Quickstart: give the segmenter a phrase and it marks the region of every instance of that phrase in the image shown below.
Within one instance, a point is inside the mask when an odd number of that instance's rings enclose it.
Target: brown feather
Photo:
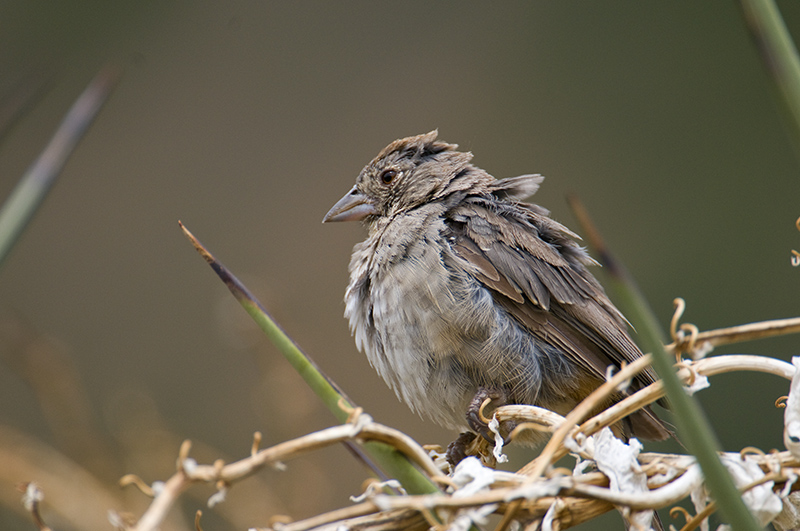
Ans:
[[[570,264],[542,240],[519,232],[511,221],[474,206],[456,210],[455,218],[462,222],[453,225],[456,236],[455,252],[475,268],[477,279],[496,293],[495,300],[534,335],[556,346],[597,381],[603,382],[608,366],[619,368],[622,362],[631,362],[641,356],[641,352],[624,329],[626,323],[598,284],[581,265]],[[672,435],[647,407],[630,418],[634,433],[648,439],[663,440]],[[644,387],[657,380],[654,371],[649,367],[634,379],[633,391]],[[486,219],[504,236],[490,241],[482,233]],[[585,396],[575,396],[578,401]]]

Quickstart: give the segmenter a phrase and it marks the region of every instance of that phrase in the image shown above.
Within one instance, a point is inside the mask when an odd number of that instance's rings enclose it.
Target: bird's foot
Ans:
[[[473,443],[478,435],[472,432],[464,432],[459,435],[457,439],[448,445],[446,453],[446,458],[448,462],[453,468],[462,460],[469,455],[469,448]]]
[[[484,404],[499,407],[508,403],[508,396],[506,390],[499,388],[492,388],[480,387],[467,408],[466,418],[469,428],[482,437],[492,445],[495,443],[495,434],[488,426],[489,419],[483,414]],[[505,442],[507,444],[509,435],[516,425],[516,423],[509,421],[505,421],[498,429]]]

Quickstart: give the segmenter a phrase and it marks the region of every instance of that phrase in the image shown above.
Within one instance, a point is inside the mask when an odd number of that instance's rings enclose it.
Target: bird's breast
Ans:
[[[477,309],[466,300],[469,280],[462,271],[454,271],[448,264],[449,243],[441,236],[445,224],[434,219],[422,226],[387,228],[379,239],[372,237],[356,247],[351,263],[351,280],[345,297],[347,317],[358,346],[367,356],[371,364],[401,399],[415,411],[446,425],[454,425],[449,409],[459,408],[459,424],[463,416],[462,401],[474,386],[463,370],[470,358],[474,359],[488,335],[488,327],[465,327],[463,323],[466,315],[476,316]],[[473,321],[489,324],[490,319],[483,317]],[[494,310],[488,304],[485,310],[490,313]]]
[[[444,222],[436,217],[424,224],[387,226],[383,233],[374,234],[355,248],[351,264],[351,279],[346,295],[346,314],[359,349],[366,353],[371,364],[400,398],[415,411],[445,426],[456,428],[462,427],[467,404],[479,387],[507,388],[514,401],[533,404],[542,387],[550,386],[542,376],[544,366],[561,357],[526,330],[496,302],[492,293],[470,273],[466,264],[456,256],[447,237]]]

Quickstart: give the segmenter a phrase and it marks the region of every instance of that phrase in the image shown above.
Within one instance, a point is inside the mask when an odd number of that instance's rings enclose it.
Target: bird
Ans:
[[[367,227],[368,238],[354,247],[349,267],[350,280],[345,293],[345,313],[357,346],[397,396],[415,412],[446,428],[490,437],[477,409],[488,398],[492,407],[509,404],[530,404],[564,415],[605,381],[608,368],[618,369],[643,355],[629,334],[626,320],[588,269],[597,264],[579,243],[579,237],[538,205],[523,201],[537,191],[544,178],[539,173],[498,179],[471,163],[473,155],[438,139],[438,130],[393,141],[360,171],[355,184],[327,213],[322,222],[361,221]],[[620,436],[661,441],[671,436],[671,430],[648,406],[629,415],[615,427]],[[627,391],[618,391],[605,407],[656,381],[656,373],[649,367],[634,377]]]

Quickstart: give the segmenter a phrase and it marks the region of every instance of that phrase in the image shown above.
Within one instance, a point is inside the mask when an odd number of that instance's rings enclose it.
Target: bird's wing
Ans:
[[[626,321],[606,296],[602,288],[582,263],[590,260],[571,238],[572,234],[538,209],[515,205],[500,208],[478,202],[462,202],[459,206],[449,212],[447,224],[454,254],[462,259],[475,278],[490,290],[495,300],[534,335],[558,348],[577,364],[600,381],[604,380],[608,366],[620,367],[623,362],[631,362],[640,357],[641,352],[626,332]],[[649,408],[645,407],[631,414],[629,418],[631,433],[638,437],[653,440],[664,440],[673,434]],[[657,378],[653,369],[649,367],[634,378],[632,388],[636,390],[654,382]]]
[[[586,259],[583,252],[565,232],[559,230],[562,226],[537,212],[515,204],[501,212],[477,202],[463,202],[450,212],[448,223],[454,253],[466,262],[475,278],[491,290],[495,298],[514,318],[538,337],[558,347],[576,363],[599,379],[604,379],[608,365],[618,367],[624,362],[631,362],[641,356],[641,352],[626,332],[626,322],[607,297],[602,288],[581,262]],[[636,378],[636,388],[648,385],[657,378],[650,368]]]

